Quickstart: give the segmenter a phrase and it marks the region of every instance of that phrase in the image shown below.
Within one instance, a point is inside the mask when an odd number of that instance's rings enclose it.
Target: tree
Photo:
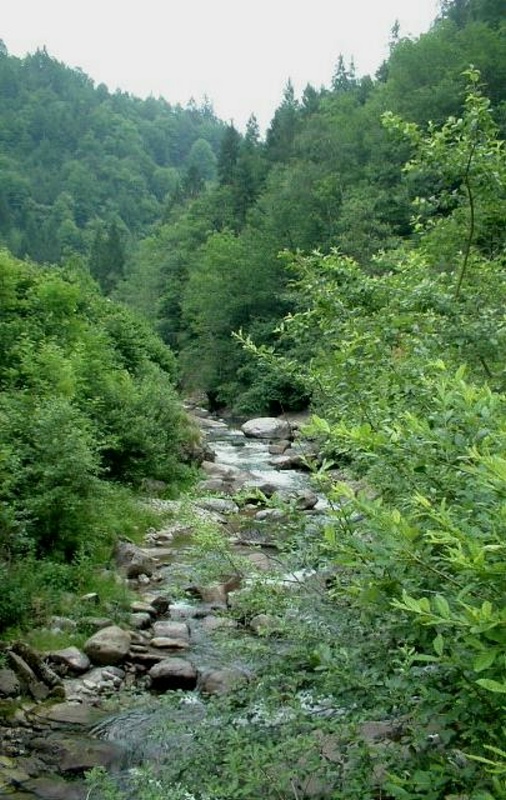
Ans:
[[[353,59],[352,58],[348,67],[345,64],[343,55],[340,53],[338,60],[332,79],[331,85],[334,92],[347,92],[356,87],[357,83],[355,67]]]
[[[236,168],[240,150],[241,140],[241,136],[232,123],[226,127],[223,137],[217,163],[218,174],[220,185],[228,185],[233,184],[236,176]]]
[[[288,160],[292,154],[293,145],[298,126],[298,120],[299,104],[295,96],[295,92],[291,80],[288,80],[283,92],[282,102],[276,110],[266,135],[266,152],[267,156],[271,161],[278,162],[283,162]]]
[[[125,253],[124,246],[117,223],[112,221],[105,230],[101,226],[97,229],[91,250],[89,261],[89,267],[92,274],[98,281],[105,293],[109,294],[116,286],[123,276],[125,263]]]

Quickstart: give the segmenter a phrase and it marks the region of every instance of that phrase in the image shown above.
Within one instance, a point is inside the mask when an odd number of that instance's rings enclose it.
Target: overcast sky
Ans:
[[[119,88],[141,97],[162,95],[171,103],[186,103],[192,97],[198,102],[206,95],[210,98],[218,115],[242,128],[253,111],[264,129],[279,102],[286,79],[291,78],[298,94],[309,81],[316,87],[329,84],[340,52],[348,60],[354,58],[358,75],[373,74],[387,53],[390,31],[396,19],[400,21],[401,35],[416,35],[427,30],[437,13],[438,0],[249,0],[86,0],[0,0],[0,35],[11,54],[21,56],[45,45],[51,55],[71,66],[82,68],[97,84],[103,82],[112,90]]]

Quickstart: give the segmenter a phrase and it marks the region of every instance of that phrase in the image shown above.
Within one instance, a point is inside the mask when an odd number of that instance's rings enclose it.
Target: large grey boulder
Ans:
[[[197,671],[194,665],[190,662],[184,659],[178,658],[167,658],[154,665],[149,671],[152,683],[152,687],[157,690],[175,690],[179,689],[190,690],[195,689],[197,684]]]
[[[51,651],[46,654],[46,660],[53,664],[60,665],[70,672],[78,674],[86,672],[90,667],[90,661],[88,657],[75,646],[71,646],[60,650]]]
[[[141,575],[151,576],[156,569],[156,563],[152,557],[133,543],[124,541],[119,541],[115,550],[115,561],[118,568],[125,574],[127,578],[137,578]]]
[[[199,680],[199,687],[202,692],[206,694],[227,694],[235,690],[242,684],[246,683],[250,677],[245,671],[234,667],[229,668],[224,668],[204,671]]]
[[[284,440],[291,438],[291,425],[285,420],[272,417],[261,417],[249,420],[240,427],[245,435],[252,438]]]
[[[168,620],[164,620],[158,621],[153,625],[153,631],[154,637],[160,637],[181,640],[189,642],[190,636],[188,625],[184,622]]]
[[[131,634],[117,626],[114,625],[109,627],[101,629],[86,641],[83,648],[86,654],[94,664],[101,665],[114,665],[119,663],[125,659],[128,654],[131,642]]]

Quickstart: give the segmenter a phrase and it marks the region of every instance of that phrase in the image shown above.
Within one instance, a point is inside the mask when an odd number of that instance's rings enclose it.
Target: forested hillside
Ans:
[[[231,126],[227,127],[218,161],[218,182],[186,203],[176,205],[161,226],[141,243],[129,261],[127,281],[119,288],[119,296],[134,304],[157,324],[166,341],[179,352],[185,383],[206,391],[213,402],[247,411],[296,407],[308,400],[298,383],[288,385],[274,373],[259,372],[229,333],[242,328],[259,343],[272,344],[273,332],[283,314],[297,308],[298,300],[289,287],[291,275],[278,255],[283,250],[328,253],[333,248],[357,260],[368,272],[377,270],[370,258],[380,249],[388,251],[418,238],[411,221],[414,213],[426,218],[438,211],[428,203],[415,211],[411,202],[420,194],[435,195],[441,187],[441,175],[429,171],[421,178],[402,170],[412,151],[410,144],[390,135],[380,119],[387,109],[423,126],[431,121],[436,125],[462,112],[466,81],[463,73],[471,64],[479,69],[486,96],[491,100],[494,117],[502,133],[506,128],[506,37],[502,2],[445,3],[442,15],[430,32],[415,41],[399,38],[393,29],[390,56],[374,77],[357,78],[352,67],[338,59],[330,87],[318,89],[308,85],[299,100],[289,83],[263,141],[252,118],[244,137]],[[503,210],[498,210],[491,247],[497,252],[504,246]],[[442,268],[448,260],[443,246],[436,256]]]
[[[40,262],[59,262],[71,253],[79,253],[88,258],[92,270],[108,290],[121,275],[126,252],[134,237],[145,233],[167,213],[174,201],[192,195],[216,176],[216,157],[224,126],[215,116],[210,103],[199,107],[191,103],[185,109],[153,97],[143,100],[122,92],[110,93],[104,84],[96,86],[90,77],[55,60],[43,49],[22,59],[10,56],[2,42],[0,50],[0,238],[16,256],[28,256]]]

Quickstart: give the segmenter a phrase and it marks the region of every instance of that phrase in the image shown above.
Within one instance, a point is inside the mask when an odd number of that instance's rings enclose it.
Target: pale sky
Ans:
[[[168,102],[185,104],[192,97],[199,103],[206,94],[211,99],[217,115],[242,129],[253,111],[264,129],[280,101],[284,85],[290,77],[298,95],[309,81],[315,86],[329,85],[339,54],[343,52],[346,62],[353,56],[358,75],[373,74],[387,54],[390,31],[396,19],[400,21],[401,35],[416,36],[427,30],[437,14],[438,0],[249,0],[136,0],[0,0],[0,35],[12,55],[22,56],[44,45],[52,56],[72,67],[80,67],[97,83],[105,83],[112,92],[117,88],[138,96],[163,96]]]

